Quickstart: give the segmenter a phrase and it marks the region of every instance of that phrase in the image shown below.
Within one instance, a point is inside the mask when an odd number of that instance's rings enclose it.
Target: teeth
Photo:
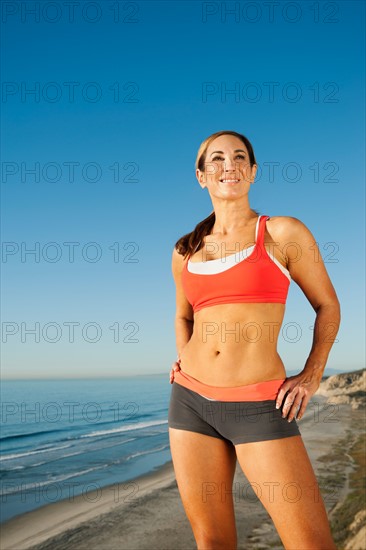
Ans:
[[[225,183],[226,181],[226,183],[231,182],[237,182],[240,180],[220,180]]]

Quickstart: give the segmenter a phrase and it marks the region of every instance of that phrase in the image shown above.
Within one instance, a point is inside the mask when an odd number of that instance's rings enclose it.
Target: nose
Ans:
[[[224,162],[224,170],[225,174],[227,172],[234,171],[235,173],[236,167],[236,162],[233,160],[235,159],[227,158]]]
[[[224,161],[222,169],[221,177],[228,178],[240,178],[239,171],[239,167],[237,163],[232,159],[228,158]]]

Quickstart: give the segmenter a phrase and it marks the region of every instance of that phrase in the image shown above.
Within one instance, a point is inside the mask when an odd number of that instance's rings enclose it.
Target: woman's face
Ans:
[[[205,172],[201,172],[198,168],[196,171],[197,178],[202,188],[207,187],[210,194],[222,197],[226,197],[230,195],[241,196],[244,192],[247,193],[251,184],[254,180],[257,168],[257,165],[250,166],[249,155],[246,147],[240,139],[232,135],[221,135],[214,140],[209,146],[207,150],[205,164]]]

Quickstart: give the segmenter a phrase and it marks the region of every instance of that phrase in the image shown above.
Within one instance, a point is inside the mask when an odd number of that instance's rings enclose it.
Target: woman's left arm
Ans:
[[[301,288],[316,313],[312,346],[304,367],[298,375],[286,378],[278,393],[275,407],[279,408],[286,393],[287,395],[282,408],[282,416],[291,421],[295,416],[298,408],[297,420],[301,418],[311,397],[317,391],[325,368],[329,353],[332,347],[339,328],[341,316],[340,311],[340,304],[333,286],[327,272],[321,255],[315,239],[309,229],[298,218],[284,217],[281,220],[281,243],[284,243],[284,249],[288,267],[291,277]]]

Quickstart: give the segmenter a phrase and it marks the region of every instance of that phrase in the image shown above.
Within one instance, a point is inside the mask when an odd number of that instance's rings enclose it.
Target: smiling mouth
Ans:
[[[220,179],[220,182],[225,183],[237,183],[241,180],[235,179]]]

